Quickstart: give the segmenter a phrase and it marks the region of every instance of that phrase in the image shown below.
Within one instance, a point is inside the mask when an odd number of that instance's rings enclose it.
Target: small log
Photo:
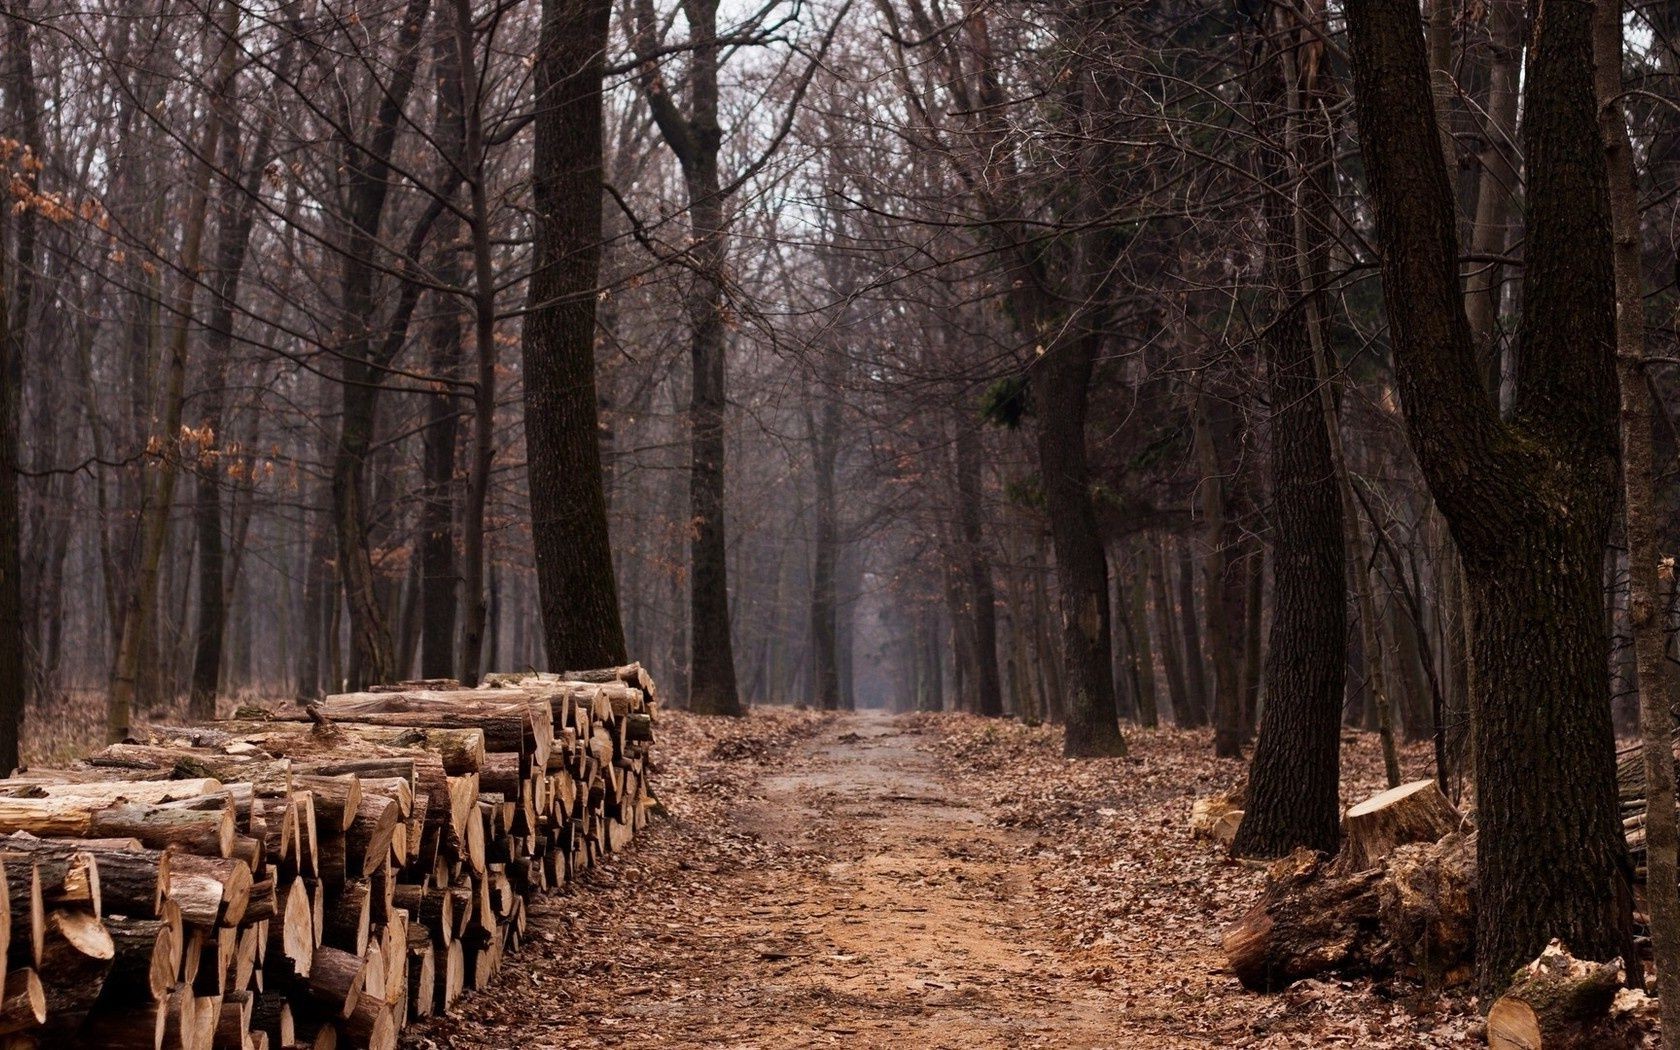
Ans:
[[[1576,960],[1555,939],[1534,962],[1520,969],[1508,990],[1494,1004],[1487,1017],[1488,1044],[1492,1050],[1601,1050],[1638,1045],[1635,1034],[1612,1019],[1609,1011],[1621,982],[1616,964]]]
[[[308,981],[309,990],[317,999],[340,1017],[349,1017],[361,995],[365,976],[364,960],[360,957],[335,948],[324,946],[315,952]]]
[[[0,992],[0,1035],[10,1035],[39,1027],[47,1020],[47,1003],[43,986],[37,973],[32,969],[25,968],[10,971],[5,975],[3,992]]]

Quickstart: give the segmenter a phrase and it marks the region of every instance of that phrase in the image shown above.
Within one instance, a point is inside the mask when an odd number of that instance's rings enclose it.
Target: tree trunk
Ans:
[[[496,393],[496,275],[493,259],[493,219],[489,197],[481,92],[482,74],[474,60],[474,17],[469,0],[456,0],[451,4],[456,48],[455,68],[461,84],[463,161],[458,167],[466,174],[474,277],[471,297],[474,319],[476,372],[472,389],[473,420],[471,453],[463,509],[462,589],[463,617],[461,675],[466,684],[478,683],[486,618],[484,578],[486,556],[486,514],[494,452]],[[624,652],[615,583],[612,591],[610,624],[600,629],[616,635],[617,649],[601,655],[611,664]],[[605,488],[601,486],[600,516],[604,525],[606,513]],[[609,545],[605,564],[607,577],[613,580]],[[593,385],[586,393],[593,399]]]
[[[22,373],[21,347],[8,320],[4,291],[0,291],[0,372],[0,768],[9,773],[20,765],[19,748],[25,713],[26,677],[21,576],[21,549],[18,422],[20,418]],[[4,245],[0,242],[0,267],[4,266]],[[4,289],[4,271],[0,269],[0,289]]]
[[[1340,717],[1346,669],[1345,548],[1342,515],[1323,400],[1316,397],[1318,378],[1298,270],[1292,265],[1295,240],[1287,188],[1280,186],[1265,195],[1264,215],[1276,301],[1264,345],[1272,409],[1271,474],[1276,527],[1273,542],[1273,613],[1265,672],[1264,710],[1251,763],[1247,806],[1232,849],[1241,856],[1282,857],[1301,847],[1333,854],[1339,841],[1339,763]],[[1271,17],[1271,50],[1256,76],[1262,78],[1256,89],[1275,143],[1282,143],[1282,124],[1295,116],[1279,106],[1291,91],[1281,50],[1296,38],[1294,18],[1275,5]],[[1273,146],[1261,152],[1260,171],[1270,181],[1288,177],[1289,159]]]
[[[836,573],[839,542],[835,493],[835,470],[839,425],[839,412],[833,389],[819,392],[823,404],[814,412],[806,411],[815,488],[813,511],[814,527],[810,599],[810,634],[813,660],[811,702],[820,709],[833,710],[839,707],[840,695],[837,640],[836,595]]]
[[[1224,480],[1215,448],[1208,393],[1201,385],[1205,377],[1199,377],[1193,410],[1193,445],[1200,477],[1197,487],[1206,549],[1202,561],[1202,571],[1209,644],[1214,672],[1213,712],[1215,756],[1240,758],[1242,742],[1240,697],[1236,672],[1236,654],[1233,643],[1233,619],[1227,593],[1229,584],[1226,545],[1226,504]]]
[[[1131,606],[1134,648],[1134,672],[1138,684],[1140,725],[1154,729],[1159,723],[1154,659],[1147,613],[1147,588],[1148,571],[1145,567],[1147,553],[1144,544],[1134,544],[1131,561],[1132,568],[1131,577],[1127,584],[1127,593]]]
[[[1598,0],[1595,39],[1596,82],[1605,143],[1616,299],[1616,360],[1620,402],[1621,463],[1628,562],[1629,615],[1639,689],[1640,726],[1646,790],[1646,896],[1664,1047],[1670,1050],[1680,1047],[1680,850],[1677,820],[1673,739],[1675,731],[1673,669],[1667,658],[1667,616],[1661,580],[1666,575],[1672,588],[1673,564],[1663,562],[1657,530],[1660,519],[1655,490],[1657,472],[1652,440],[1659,411],[1646,368],[1644,286],[1641,255],[1641,224],[1633,151],[1622,109],[1623,0]]]
[[[266,118],[248,157],[244,156],[236,107],[229,98],[215,100],[225,110],[220,166],[231,177],[247,172],[240,185],[223,185],[217,208],[218,237],[208,283],[211,299],[205,338],[207,382],[199,423],[220,452],[231,444],[222,436],[229,360],[233,346],[236,303],[253,223],[257,184],[267,163],[270,121]],[[189,717],[204,719],[215,717],[215,698],[220,679],[229,586],[224,554],[221,485],[228,472],[220,454],[198,464],[195,519],[199,565],[195,649],[188,707]]]
[[[1208,695],[1205,650],[1202,643],[1201,623],[1197,600],[1194,561],[1189,538],[1177,537],[1174,544],[1177,554],[1177,569],[1176,576],[1178,595],[1177,613],[1182,641],[1182,663],[1185,681],[1185,706],[1180,712],[1180,725],[1199,727],[1208,724]]]
[[[602,160],[602,75],[611,5],[603,0],[544,0],[537,64],[533,194],[536,214],[536,252],[523,339],[524,391],[533,537],[548,659],[554,669],[623,663],[626,656],[613,570],[600,456],[594,361],[594,318],[600,259]]]
[[[1056,564],[1063,642],[1065,707],[1064,753],[1071,757],[1122,755],[1127,750],[1120,732],[1111,671],[1110,646],[1111,633],[1106,559],[1098,530],[1087,457],[1085,429],[1089,391],[1098,341],[1096,332],[1082,332],[1055,345],[1037,360],[1034,386],[1037,403],[1045,407],[1038,419],[1038,459]]]
[[[1347,9],[1360,139],[1371,189],[1399,385],[1414,451],[1460,549],[1469,597],[1478,806],[1477,970],[1484,992],[1496,991],[1553,937],[1594,961],[1622,955],[1636,969],[1629,936],[1631,902],[1617,808],[1600,571],[1615,501],[1617,460],[1614,289],[1605,174],[1592,81],[1592,11],[1585,5],[1550,5],[1536,24],[1524,84],[1527,234],[1517,392],[1510,423],[1503,422],[1482,389],[1459,286],[1453,200],[1439,149],[1415,5],[1399,0],[1366,0]]]
[[[1152,588],[1156,627],[1160,642],[1167,686],[1168,697],[1175,725],[1186,726],[1184,712],[1188,703],[1178,636],[1168,592],[1168,574],[1164,549],[1167,539],[1163,537],[1151,545],[1149,573],[1149,582]]]
[[[955,437],[956,474],[961,545],[969,593],[972,600],[973,632],[976,650],[974,655],[976,679],[975,712],[983,716],[996,716],[1003,713],[997,663],[996,595],[983,535],[981,478],[982,458],[981,438],[974,426],[958,423]]]

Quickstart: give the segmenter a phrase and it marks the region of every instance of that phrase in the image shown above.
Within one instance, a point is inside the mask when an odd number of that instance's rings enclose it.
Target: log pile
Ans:
[[[443,681],[330,697],[307,708],[272,712],[244,708],[232,720],[150,729],[143,738],[109,746],[70,768],[22,771],[0,782],[0,940],[4,993],[0,997],[0,1046],[81,1046],[141,1050],[262,1050],[296,1046],[392,1048],[409,1020],[449,1009],[466,990],[485,987],[525,935],[529,898],[561,887],[606,854],[623,849],[646,820],[655,689],[640,665],[571,674],[496,675],[474,690]]]

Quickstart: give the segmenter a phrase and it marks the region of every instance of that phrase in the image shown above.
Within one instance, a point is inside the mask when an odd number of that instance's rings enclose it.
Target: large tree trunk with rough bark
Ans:
[[[1064,660],[1064,752],[1071,756],[1124,755],[1111,667],[1111,634],[1106,555],[1098,532],[1086,447],[1086,413],[1096,348],[1095,333],[1082,333],[1051,348],[1037,361],[1034,376],[1035,397],[1045,408],[1038,420],[1038,459],[1046,504],[1055,511],[1048,517],[1056,565]]]
[[[536,254],[523,339],[525,403],[533,535],[548,661],[555,669],[623,663],[626,657],[610,548],[600,454],[594,366],[595,302],[600,260],[602,161],[602,72],[611,5],[600,0],[544,0],[537,64],[533,193],[536,215]]]
[[[1527,217],[1522,327],[1516,353],[1518,384],[1509,422],[1503,421],[1483,390],[1461,294],[1453,201],[1440,151],[1416,6],[1403,0],[1369,0],[1347,7],[1361,144],[1370,180],[1396,369],[1414,451],[1460,550],[1468,590],[1478,802],[1477,972],[1484,990],[1495,991],[1554,937],[1586,959],[1608,959],[1628,952],[1631,900],[1617,812],[1601,571],[1615,501],[1618,454],[1610,218],[1593,82],[1591,5],[1549,5],[1535,27],[1524,84]]]
[[[1674,671],[1667,658],[1668,603],[1664,599],[1663,577],[1673,586],[1673,563],[1663,568],[1655,487],[1657,472],[1653,443],[1659,410],[1647,370],[1640,216],[1633,150],[1622,109],[1623,0],[1598,0],[1595,33],[1596,80],[1604,137],[1609,204],[1614,238],[1613,259],[1616,295],[1616,356],[1619,391],[1623,506],[1628,558],[1629,617],[1637,675],[1645,784],[1646,900],[1664,1043],[1671,1050],[1680,1046],[1680,867],[1673,744]]]
[[[1317,395],[1318,378],[1298,268],[1294,264],[1294,238],[1287,185],[1273,185],[1264,202],[1270,273],[1277,287],[1275,308],[1264,344],[1271,401],[1271,463],[1275,533],[1273,539],[1273,613],[1265,671],[1264,710],[1250,770],[1248,803],[1232,849],[1237,855],[1279,858],[1300,847],[1334,853],[1339,839],[1339,763],[1340,719],[1346,668],[1346,571],[1342,513],[1323,401]],[[1287,155],[1282,151],[1284,123],[1299,116],[1283,112],[1288,64],[1280,52],[1294,19],[1274,9],[1274,48],[1255,75],[1262,78],[1256,93],[1265,105],[1271,144],[1261,152],[1262,173],[1271,184],[1288,177]]]

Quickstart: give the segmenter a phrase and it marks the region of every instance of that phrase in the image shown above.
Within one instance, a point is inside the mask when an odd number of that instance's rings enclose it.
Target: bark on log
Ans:
[[[1616,965],[1576,960],[1555,939],[1534,962],[1520,970],[1508,991],[1495,1002],[1487,1017],[1488,1042],[1491,1050],[1601,1050],[1638,1045],[1637,1033],[1610,1017],[1610,1009],[1621,980]]]
[[[0,994],[0,1035],[9,1035],[40,1027],[47,1020],[47,1006],[45,993],[38,975],[33,969],[24,968],[8,972],[5,977],[3,990]]]

